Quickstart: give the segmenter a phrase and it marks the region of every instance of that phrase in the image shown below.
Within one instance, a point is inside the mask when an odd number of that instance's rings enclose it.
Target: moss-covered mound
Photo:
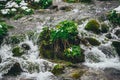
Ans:
[[[52,71],[51,71],[54,75],[58,75],[64,73],[64,71],[65,67],[62,65],[59,64],[55,65]]]
[[[89,43],[90,44],[94,46],[99,46],[101,44],[97,39],[90,37],[92,38],[87,37],[85,38]]]
[[[99,22],[93,19],[91,20],[86,24],[85,29],[89,31],[91,31],[95,33],[99,33],[100,31],[100,26]]]
[[[57,59],[55,58],[60,59],[62,59],[70,61],[72,60],[69,59],[70,57],[66,56],[66,51],[67,53],[68,48],[75,46],[77,46],[73,48],[73,52],[71,52],[71,57],[74,57],[72,58],[74,59],[71,61],[76,62],[74,61],[78,62],[82,62],[84,61],[83,52],[81,50],[80,45],[79,47],[80,41],[80,40],[78,36],[78,32],[77,27],[78,27],[76,23],[72,21],[63,21],[61,22],[57,25],[55,29],[51,28],[53,29],[51,29],[47,27],[48,28],[43,28],[43,30],[40,34],[38,43],[40,47],[40,52],[41,56],[46,57],[44,58]],[[78,56],[76,59],[75,56],[76,56],[78,55]]]
[[[103,23],[101,23],[101,32],[103,33],[107,33],[109,30],[109,26],[107,24]]]
[[[15,46],[17,47],[13,48],[12,52],[13,54],[13,56],[18,57],[19,57],[24,54],[24,52],[19,46]]]

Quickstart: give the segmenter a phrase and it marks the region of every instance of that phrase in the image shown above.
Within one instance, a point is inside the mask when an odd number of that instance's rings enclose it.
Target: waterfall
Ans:
[[[38,80],[54,80],[55,78],[55,76],[50,72],[48,71],[51,70],[54,66],[55,64],[52,63],[46,60],[40,58],[39,53],[38,46],[36,45],[31,41],[27,39],[26,40],[20,43],[19,46],[20,46],[25,43],[29,45],[30,46],[30,50],[28,50],[28,52],[20,57],[14,57],[13,58],[12,47],[11,45],[6,45],[6,44],[2,46],[1,45],[0,51],[0,55],[2,59],[2,62],[0,64],[0,74],[2,79],[2,75],[7,74],[8,72],[15,63],[19,63],[21,68],[22,68],[23,72],[21,74],[18,78],[32,78]]]

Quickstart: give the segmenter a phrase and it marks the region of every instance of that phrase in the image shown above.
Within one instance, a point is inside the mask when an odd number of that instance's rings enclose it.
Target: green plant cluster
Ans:
[[[113,23],[113,24],[117,24],[120,25],[120,13],[118,13],[114,10],[112,10],[108,15],[108,17],[109,21]]]
[[[14,6],[10,7],[5,7],[1,9],[0,13],[2,17],[6,17],[9,18],[14,17],[15,20],[20,18],[26,15],[30,15],[34,13],[34,10],[32,8],[28,8],[28,5],[24,6],[21,6],[20,2],[21,4],[22,0],[21,0],[14,0],[16,1],[11,1],[13,2],[13,4],[14,2],[17,7]],[[6,5],[5,3],[4,6]]]
[[[63,69],[64,70],[65,69],[64,66],[63,66],[59,64],[58,64],[56,65],[55,65],[52,71],[52,72],[54,75],[58,75],[64,73]]]
[[[64,52],[65,55],[68,60],[73,62],[77,62],[77,61],[77,59],[79,63],[79,59],[80,59],[82,55],[81,56],[82,52],[80,46],[73,45],[72,47],[66,49]],[[76,60],[76,61],[72,61],[72,60]]]
[[[40,47],[40,51],[41,55],[42,56],[46,58],[55,59],[62,59],[76,63],[74,62],[80,62],[84,61],[83,53],[81,51],[80,46],[79,48],[80,40],[78,36],[78,31],[77,29],[78,25],[73,21],[66,20],[61,22],[57,25],[56,24],[56,28],[43,28],[43,30],[40,34],[38,44],[39,42]],[[70,46],[73,48],[73,52],[68,53],[67,51]],[[70,57],[74,59],[72,61],[70,58]]]
[[[78,25],[72,21],[66,21],[68,20],[61,22],[56,26],[57,28],[52,30],[51,33],[51,38],[50,36],[51,40],[51,41],[55,41],[60,39],[67,40],[74,40],[76,36],[78,33],[77,27]]]
[[[52,6],[52,0],[39,0],[37,1],[31,2],[30,6],[34,8],[40,8],[45,9],[49,7],[51,4]]]
[[[6,23],[2,22],[0,22],[0,45],[2,43],[3,39],[7,34],[8,30],[8,25]]]

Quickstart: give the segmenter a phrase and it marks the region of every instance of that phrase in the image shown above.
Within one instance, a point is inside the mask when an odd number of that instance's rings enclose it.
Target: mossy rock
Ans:
[[[100,25],[98,21],[93,19],[91,20],[86,24],[85,29],[89,31],[91,31],[95,33],[100,33]]]
[[[79,70],[75,70],[70,73],[69,76],[74,79],[78,79],[87,71],[83,69],[84,70],[80,69],[82,70],[77,69]]]
[[[99,46],[101,43],[96,39],[91,37],[87,37],[85,38],[91,45],[95,46]]]
[[[59,75],[63,73],[64,73],[64,71],[65,67],[59,64],[58,64],[56,65],[55,65],[52,71],[53,74],[55,75]]]
[[[14,16],[14,20],[17,20],[23,17],[24,16],[26,15],[22,14],[17,14]]]
[[[17,47],[14,47],[12,51],[13,55],[13,56],[18,57],[22,56],[24,53],[24,52],[19,46],[15,46]]]
[[[113,41],[112,44],[115,48],[115,49],[119,56],[120,56],[120,41]]]
[[[66,58],[64,54],[64,50],[70,46],[75,45],[79,46],[80,40],[78,36],[78,32],[77,27],[78,27],[77,23],[76,23],[73,21],[68,21],[67,20],[60,22],[58,25],[57,24],[55,29],[46,27],[42,29],[44,30],[40,33],[39,39],[38,37],[38,42],[37,42],[39,46],[40,54],[42,57],[52,59],[57,59],[66,60]],[[83,58],[81,58],[79,59],[78,57],[74,59],[77,63],[78,61],[80,62],[79,60]]]
[[[109,26],[107,24],[103,23],[101,23],[101,32],[103,33],[107,33],[109,30]]]
[[[54,52],[49,45],[47,46],[41,46],[40,49],[40,56],[45,57],[43,58],[53,59],[54,57]]]

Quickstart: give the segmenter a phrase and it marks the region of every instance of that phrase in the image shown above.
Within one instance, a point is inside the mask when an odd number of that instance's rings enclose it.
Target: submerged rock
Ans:
[[[81,79],[79,78],[83,76],[83,74],[87,71],[83,69],[80,69],[72,71],[70,74],[67,75],[74,79]]]
[[[96,62],[94,63],[100,62],[100,58],[99,57],[101,56],[97,55],[93,55],[95,54],[93,52],[89,52],[86,56],[87,59],[88,57],[90,63],[91,62]]]
[[[63,6],[59,8],[60,10],[69,11],[73,9],[69,6]]]
[[[20,46],[26,50],[30,50],[32,48],[26,43],[24,43]]]
[[[117,29],[114,34],[119,38],[120,38],[120,29]]]
[[[22,73],[23,71],[19,63],[15,63],[8,72],[9,73],[5,74],[6,77],[6,75],[15,76],[20,75],[21,71]]]
[[[109,30],[109,26],[107,24],[103,23],[101,23],[101,32],[103,33],[107,33]]]
[[[23,55],[24,53],[24,52],[19,46],[15,46],[17,47],[14,47],[12,51],[13,55],[14,56],[19,57]]]
[[[84,38],[89,42],[89,44],[93,45],[94,46],[99,46],[101,44],[97,39],[90,37],[92,38],[89,37]]]
[[[115,48],[115,49],[119,56],[120,56],[120,41],[113,41],[112,44]]]
[[[64,73],[64,71],[65,67],[62,65],[58,64],[56,65],[55,65],[52,71],[53,74],[55,75],[59,75],[63,73]]]
[[[115,57],[116,53],[114,48],[111,46],[100,46],[99,49],[105,54],[110,57]]]

